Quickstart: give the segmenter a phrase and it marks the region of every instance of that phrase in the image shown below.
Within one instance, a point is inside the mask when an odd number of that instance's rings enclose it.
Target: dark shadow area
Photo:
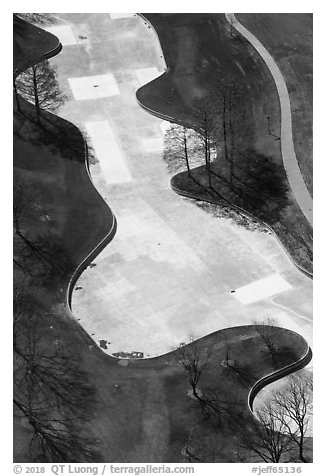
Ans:
[[[32,294],[26,294],[21,287],[15,292],[13,333],[14,343],[14,375],[13,379],[14,417],[23,420],[30,436],[28,460],[32,462],[82,462],[101,461],[100,455],[95,448],[94,439],[90,434],[90,428],[86,425],[93,417],[97,401],[96,391],[87,374],[82,368],[79,359],[71,352],[63,339],[57,338],[55,328],[55,321],[44,302],[42,306],[39,300]]]
[[[222,159],[214,161],[211,165],[211,185],[210,187],[207,169],[204,165],[191,170],[191,177],[185,171],[175,175],[171,180],[171,186],[178,192],[189,196],[198,200],[205,201],[223,206],[236,207],[252,215],[253,220],[258,219],[269,225],[276,234],[293,259],[300,266],[312,274],[312,232],[288,189],[288,185],[283,168],[274,162],[272,158],[250,150],[240,154],[235,151],[233,180],[231,188],[229,176],[230,162]],[[296,210],[296,215],[292,212]]]

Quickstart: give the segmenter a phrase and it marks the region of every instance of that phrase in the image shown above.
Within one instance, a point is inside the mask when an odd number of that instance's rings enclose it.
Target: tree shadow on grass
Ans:
[[[54,155],[58,155],[67,159],[85,163],[85,155],[87,151],[85,142],[82,134],[77,127],[65,120],[46,111],[41,111],[40,118],[40,124],[36,124],[34,107],[21,99],[22,114],[15,112],[14,134],[18,136],[21,140],[29,142],[36,146],[46,146]]]
[[[212,186],[209,187],[207,169],[203,166],[192,169],[190,178],[185,171],[172,177],[171,183],[182,191],[189,192],[199,199],[218,202],[239,207],[259,218],[271,225],[279,221],[283,211],[289,204],[288,182],[283,167],[275,163],[271,157],[248,150],[246,152],[236,156],[233,177],[233,185],[230,184],[230,164],[227,160],[219,158],[212,163],[211,171],[213,175]]]
[[[270,226],[293,259],[300,267],[312,274],[312,229],[292,196],[283,164],[276,163],[272,157],[257,152],[252,149],[247,149],[243,151],[236,150],[234,161],[232,187],[230,179],[230,162],[222,157],[217,157],[211,165],[211,171],[213,178],[210,187],[207,168],[203,165],[192,169],[190,176],[185,170],[171,178],[171,186],[182,195],[188,196],[200,201],[205,201],[224,209],[223,213],[216,216],[224,216],[228,214],[224,210],[230,210],[230,217],[238,224],[252,230],[258,229],[256,226],[248,226],[248,221],[255,224],[256,218]],[[248,220],[237,219],[242,215],[247,216]],[[265,231],[263,225],[260,230]]]
[[[245,208],[249,207],[250,212],[263,219],[265,217],[270,225],[280,220],[282,211],[289,203],[289,192],[288,181],[284,170],[283,165],[277,164],[271,157],[257,152],[251,149],[248,149],[240,154],[237,153],[234,166],[233,189],[229,192],[238,195],[237,199],[240,203],[239,206]],[[224,178],[227,171],[227,163],[222,169],[221,174]]]

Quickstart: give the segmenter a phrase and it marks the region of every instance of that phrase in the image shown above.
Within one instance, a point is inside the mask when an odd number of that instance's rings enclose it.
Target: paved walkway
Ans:
[[[96,343],[106,341],[106,353],[140,351],[147,357],[161,355],[191,338],[198,338],[227,327],[246,324],[269,318],[274,319],[280,324],[301,334],[312,344],[312,282],[296,269],[273,236],[247,230],[225,219],[217,219],[171,191],[166,165],[162,158],[165,123],[141,109],[137,103],[135,93],[142,83],[140,76],[143,71],[163,71],[164,67],[154,31],[143,25],[143,21],[137,17],[112,19],[106,14],[88,14],[81,19],[78,14],[63,14],[76,38],[77,44],[67,45],[62,53],[53,60],[57,67],[59,81],[69,98],[59,114],[87,130],[100,162],[91,166],[91,174],[98,190],[117,216],[118,228],[115,238],[94,260],[95,266],[90,267],[82,274],[72,295],[73,313]],[[261,280],[269,277],[268,284],[275,275],[279,275],[273,285],[283,282],[287,288],[268,287],[268,295],[256,294],[255,299],[245,303],[236,298],[238,289],[261,290]],[[104,120],[111,131],[104,139],[113,141],[106,154],[102,153],[102,145],[90,124],[101,127]],[[120,156],[129,173],[128,180],[114,181],[111,168]],[[89,78],[83,85],[87,99],[77,99],[71,87],[71,78]],[[112,95],[101,76],[108,75],[115,80],[120,93]]]
[[[225,15],[228,22],[243,36],[248,40],[257,51],[265,62],[271,73],[277,89],[280,101],[281,113],[281,147],[284,166],[288,179],[296,200],[302,211],[311,225],[313,225],[313,201],[302,176],[298,163],[294,147],[292,132],[292,121],[290,100],[286,84],[282,74],[275,61],[268,51],[256,37],[251,33],[238,21],[233,13],[226,13]]]

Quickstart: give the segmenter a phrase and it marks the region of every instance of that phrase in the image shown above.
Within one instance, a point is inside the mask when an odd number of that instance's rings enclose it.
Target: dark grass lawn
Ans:
[[[70,313],[65,298],[69,273],[99,241],[109,226],[110,215],[106,206],[91,185],[85,167],[81,137],[74,127],[51,115],[45,116],[58,128],[69,133],[69,144],[55,135],[38,128],[28,119],[15,112],[14,154],[15,162],[14,169],[25,186],[28,199],[37,204],[36,211],[26,215],[21,228],[32,238],[42,235],[59,246],[56,257],[60,263],[59,250],[63,249],[71,264],[68,275],[61,275],[51,270],[35,279],[24,279],[19,267],[14,269],[15,285],[22,293],[26,292],[35,299],[32,312],[40,316],[40,323],[35,330],[44,349],[50,352],[54,345],[64,345],[75,358],[96,392],[95,408],[91,420],[83,423],[84,434],[92,438],[104,461],[113,462],[188,462],[183,452],[191,435],[192,447],[202,461],[236,461],[253,457],[240,449],[236,431],[230,423],[224,423],[218,432],[205,420],[197,403],[186,395],[190,387],[186,373],[179,362],[179,350],[154,359],[130,361],[128,367],[119,365],[118,360],[103,354]],[[225,329],[199,340],[197,344],[200,353],[212,350],[208,364],[199,385],[202,392],[219,395],[225,403],[226,413],[233,412],[251,418],[247,404],[247,398],[250,387],[256,380],[272,371],[298,359],[306,352],[307,344],[299,335],[284,329],[276,330],[275,340],[285,351],[276,366],[272,362],[254,326]],[[30,425],[15,410],[14,427],[14,461],[30,462],[28,448],[32,434]],[[225,340],[229,340],[229,356],[246,372],[244,380],[221,365],[225,357]],[[24,110],[32,116],[33,108],[24,103]],[[52,220],[39,220],[47,214]],[[54,125],[47,125],[52,133]]]
[[[83,139],[77,128],[65,121],[49,113],[43,112],[41,121],[44,127],[38,127],[35,123],[34,108],[21,98],[20,103],[27,116],[15,111],[14,116],[14,172],[16,181],[22,185],[22,201],[29,200],[34,211],[23,218],[22,226],[26,235],[34,240],[49,237],[49,242],[56,243],[56,263],[59,267],[61,258],[62,277],[53,275],[51,287],[55,289],[55,281],[61,289],[63,277],[66,285],[74,270],[95,246],[102,240],[112,227],[114,218],[111,211],[91,183],[85,164],[85,151]]]
[[[180,363],[181,354],[174,352],[152,359],[130,361],[128,366],[119,365],[118,360],[111,358],[100,351],[83,331],[78,324],[70,319],[68,314],[55,312],[42,318],[44,329],[52,326],[51,334],[42,334],[50,346],[59,341],[65,343],[88,375],[89,381],[96,388],[96,405],[92,419],[84,424],[84,431],[93,439],[105,462],[188,462],[182,453],[191,438],[192,449],[201,461],[236,462],[240,459],[256,460],[239,446],[239,432],[230,421],[222,419],[218,430],[214,429],[210,420],[205,419],[198,403],[187,395],[190,388],[187,375]],[[209,350],[209,360],[198,386],[204,395],[214,395],[225,402],[225,412],[247,419],[252,418],[247,405],[248,391],[255,380],[303,356],[307,349],[307,343],[298,335],[284,329],[275,328],[275,341],[285,353],[276,366],[272,364],[268,352],[254,326],[227,328],[196,341],[196,349],[201,356]],[[15,461],[29,462],[28,447],[31,432],[25,419],[15,418],[14,425],[15,432],[14,451]],[[229,347],[229,357],[250,376],[251,384],[223,366],[226,340]]]
[[[312,128],[313,98],[312,76],[313,72],[313,15],[309,13],[241,13],[236,16],[265,46],[276,61],[285,79],[290,96],[292,113],[294,144],[299,164],[307,186],[312,195],[313,188]]]
[[[23,70],[42,60],[43,56],[48,54],[48,52],[57,49],[59,53],[61,47],[58,38],[44,30],[25,21],[15,15],[14,14],[13,19],[13,70],[14,72]]]
[[[238,35],[231,37],[229,26],[223,14],[190,14],[186,15],[174,14],[145,14],[157,30],[168,67],[167,73],[136,91],[141,104],[151,109],[175,118],[176,122],[190,126],[194,121],[192,109],[193,100],[199,94],[207,94],[214,85],[211,78],[215,65],[233,73],[242,92],[239,102],[235,122],[235,148],[236,160],[241,167],[241,179],[246,183],[241,185],[238,180],[237,186],[251,195],[252,190],[249,176],[253,162],[258,162],[254,168],[261,173],[260,180],[265,181],[265,162],[275,171],[278,181],[285,184],[287,179],[283,165],[280,147],[280,140],[275,139],[280,133],[280,116],[278,95],[272,78],[265,64],[250,44]],[[260,199],[253,205],[242,199],[237,194],[229,193],[225,180],[217,181],[217,187],[229,201],[251,212],[271,226],[296,262],[311,272],[312,268],[312,230],[293,197],[291,190],[279,197],[277,207],[274,202],[268,203],[268,197],[262,200],[262,206],[258,207]],[[193,184],[182,177],[182,191],[194,190]],[[215,143],[218,150],[223,150],[222,133]],[[270,117],[270,127],[275,136],[268,134],[267,120],[266,115]],[[203,172],[198,169],[196,173],[205,180]],[[228,177],[228,171],[221,171],[224,179]],[[201,190],[197,198],[203,199],[204,195]],[[306,50],[300,61],[309,54]],[[181,184],[179,176],[174,183]],[[307,74],[304,84],[308,87]],[[221,172],[217,166],[216,173]],[[248,175],[244,170],[247,166]]]
[[[273,120],[274,132],[279,133],[279,107],[277,95],[273,81],[264,63],[251,45],[240,36],[230,37],[230,27],[223,14],[145,14],[153,24],[159,37],[168,69],[166,73],[138,90],[137,97],[141,103],[154,110],[189,124],[193,124],[193,101],[215,87],[218,81],[218,72],[220,68],[233,73],[242,92],[237,116],[240,123],[236,130],[238,143],[248,142],[262,152],[267,148],[274,154],[276,160],[281,160],[279,144],[267,134],[267,120],[265,115],[269,115]]]

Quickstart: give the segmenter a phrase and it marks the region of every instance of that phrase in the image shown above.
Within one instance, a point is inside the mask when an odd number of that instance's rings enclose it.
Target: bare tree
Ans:
[[[28,391],[25,396],[24,402],[14,396],[14,405],[21,415],[26,418],[33,431],[29,446],[29,450],[32,461],[37,462],[41,461],[48,462],[87,462],[92,461],[97,462],[101,461],[100,455],[94,448],[94,441],[90,437],[82,436],[81,427],[72,421],[68,421],[61,415],[56,415],[51,407],[40,401],[36,408],[35,401],[32,394]]]
[[[30,455],[33,460],[38,459],[40,453],[45,460],[50,462],[98,460],[99,456],[90,438],[85,436],[82,427],[93,415],[95,401],[95,390],[89,382],[88,374],[80,369],[80,363],[66,348],[63,342],[53,339],[49,334],[49,328],[46,317],[40,315],[41,310],[38,301],[30,295],[22,294],[17,296],[14,308],[14,400],[16,411],[16,417],[25,418],[32,428],[32,437],[30,443]]]
[[[286,426],[276,413],[273,403],[269,402],[261,407],[256,413],[258,419],[244,420],[240,420],[238,427],[240,434],[240,446],[256,454],[265,462],[272,462],[276,463],[280,462],[282,457],[290,450],[292,443],[286,432]]]
[[[302,374],[290,376],[288,385],[283,389],[273,393],[272,402],[277,411],[275,411],[276,416],[293,442],[298,446],[299,452],[299,460],[306,462],[304,455],[304,445],[306,433],[309,426],[312,413],[312,392],[313,382],[311,376],[306,376]]]
[[[50,233],[36,236],[31,239],[25,232],[17,231],[14,236],[14,255],[13,257],[14,263],[24,274],[33,278],[35,282],[42,281],[44,285],[52,280],[56,277],[60,276],[66,277],[73,269],[73,264],[63,248],[61,240]]]
[[[199,136],[192,129],[182,126],[173,123],[166,132],[164,139],[164,152],[163,159],[166,161],[171,172],[175,172],[186,165],[188,176],[191,177],[191,167],[200,165],[200,160],[198,157],[198,148]]]
[[[274,366],[277,364],[278,357],[280,352],[280,342],[277,338],[278,334],[278,327],[276,327],[276,322],[272,319],[268,318],[267,320],[259,322],[254,323],[256,330],[260,336],[270,356]]]
[[[19,95],[17,90],[16,81],[14,77],[13,81],[13,85],[15,97],[16,105],[18,111],[21,112],[22,112],[19,100]]]
[[[224,73],[219,78],[218,88],[220,89],[222,97],[223,107],[222,119],[223,127],[223,134],[225,158],[230,161],[230,184],[232,190],[233,188],[234,164],[235,139],[236,127],[236,118],[239,117],[239,109],[238,105],[240,96],[242,90],[235,77],[230,73]]]
[[[267,351],[267,354],[271,360],[274,368],[278,368],[283,365],[284,366],[294,362],[298,359],[299,355],[294,346],[290,344],[288,339],[287,339],[283,329],[277,325],[273,319],[268,319],[264,321],[254,323],[256,331],[257,331],[264,343]]]
[[[213,463],[229,461],[230,463],[230,449],[229,445],[225,445],[225,441],[229,437],[225,432],[225,439],[223,437],[216,438],[216,433],[212,435],[211,433],[203,433],[202,427],[194,427],[188,437],[187,443],[181,451],[182,456],[190,463]]]
[[[31,103],[35,105],[37,123],[40,124],[41,109],[53,112],[62,106],[66,100],[66,96],[62,92],[58,83],[56,71],[50,64],[48,60],[46,60],[36,65],[35,65],[23,72],[16,78],[14,87],[18,94]]]
[[[193,107],[194,115],[196,122],[195,130],[201,135],[205,157],[205,164],[208,171],[210,187],[212,185],[211,176],[211,147],[223,141],[224,149],[224,158],[230,162],[230,176],[229,178],[231,189],[233,188],[235,140],[237,125],[240,121],[240,110],[239,106],[241,97],[244,91],[244,87],[233,72],[223,70],[216,68],[216,64],[213,64],[210,72],[211,78],[211,86],[206,97],[195,101]],[[222,141],[219,137],[223,137]]]
[[[188,378],[193,394],[200,406],[204,419],[209,421],[215,430],[218,430],[223,420],[233,416],[231,409],[233,403],[228,400],[221,390],[217,391],[213,389],[206,389],[203,391],[198,388],[199,381],[204,374],[210,361],[214,346],[210,345],[203,349],[198,341],[191,340],[190,343],[179,348],[177,355],[178,361],[183,367],[187,373]]]
[[[227,374],[230,375],[236,376],[237,379],[245,386],[251,385],[257,380],[257,376],[253,374],[252,370],[242,363],[237,361],[237,360],[232,358],[230,346],[228,341],[226,337],[224,341],[225,357],[221,364],[225,369]]]
[[[180,347],[177,352],[177,358],[180,365],[186,370],[188,377],[189,383],[192,389],[193,394],[201,403],[202,399],[201,393],[198,392],[198,384],[202,376],[209,361],[212,351],[211,347],[203,349],[200,346],[198,342],[191,339],[190,343],[186,345]]]
[[[50,273],[54,272],[61,276],[65,276],[71,269],[72,265],[62,246],[60,240],[54,236],[46,233],[40,234],[31,231],[31,223],[36,224],[49,218],[46,214],[45,210],[40,206],[40,193],[35,185],[33,186],[25,180],[18,173],[14,173],[13,208],[14,252],[14,264],[23,272],[35,278],[48,275]]]
[[[211,150],[214,145],[219,128],[220,122],[220,115],[221,107],[220,96],[213,91],[208,94],[205,98],[195,100],[193,104],[193,115],[195,122],[193,128],[199,136],[202,150],[204,151],[205,162],[205,166],[208,173],[208,177],[209,187],[214,188],[212,187],[211,154]]]
[[[187,130],[184,126],[183,129],[183,135],[182,133],[183,139],[183,143],[184,155],[186,163],[188,175],[190,177],[191,175],[189,163],[188,153],[187,140]]]
[[[56,19],[52,14],[48,13],[16,13],[17,16],[22,19],[28,22],[40,25],[50,25],[54,24],[57,20]]]

